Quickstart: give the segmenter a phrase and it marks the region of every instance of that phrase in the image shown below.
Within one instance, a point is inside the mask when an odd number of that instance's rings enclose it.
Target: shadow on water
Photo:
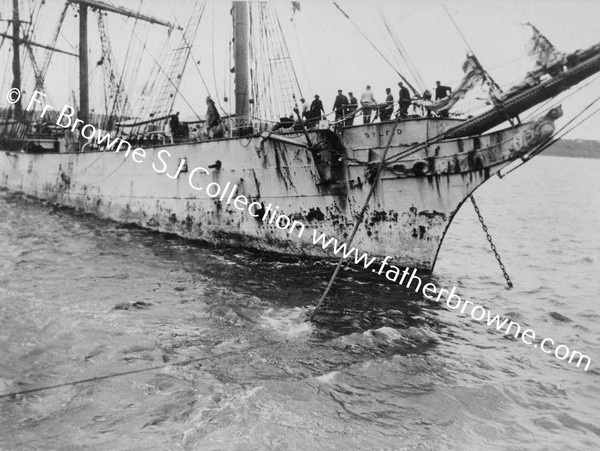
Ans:
[[[446,369],[429,354],[439,341],[440,323],[430,304],[419,295],[366,270],[352,266],[343,267],[330,296],[312,324],[307,320],[332,275],[336,262],[286,256],[232,247],[218,247],[103,219],[69,209],[3,194],[0,209],[13,203],[6,221],[0,225],[9,230],[6,248],[15,248],[12,268],[16,287],[24,287],[42,278],[33,300],[25,299],[14,309],[35,307],[28,314],[38,322],[25,321],[13,337],[17,346],[10,357],[14,368],[0,373],[0,383],[5,381],[5,392],[48,387],[66,382],[64,387],[4,400],[5,423],[11,427],[10,443],[50,436],[54,445],[65,438],[52,436],[68,422],[69,427],[95,432],[109,445],[132,431],[147,434],[150,427],[158,426],[153,439],[166,444],[165,431],[195,430],[190,443],[201,443],[213,429],[235,434],[262,437],[255,425],[287,429],[286,415],[295,415],[294,424],[305,422],[307,430],[314,428],[314,410],[325,423],[344,429],[348,423],[378,429],[385,438],[404,417],[404,408],[389,408],[389,403],[405,406],[406,393],[421,395],[432,391],[430,379],[445,377]],[[23,425],[23,419],[34,415],[39,398],[45,412],[43,421]],[[124,406],[125,412],[90,401],[91,396]],[[33,337],[40,341],[33,355],[21,345]],[[40,252],[24,255],[19,253],[37,245]],[[74,385],[70,381],[87,381],[93,375],[103,379]],[[81,405],[85,411],[74,414],[71,405]],[[82,441],[87,445],[94,438],[88,434]],[[129,376],[128,369],[143,371]],[[423,284],[431,279],[423,274]]]
[[[145,248],[162,261],[196,279],[218,285],[237,294],[228,307],[244,318],[254,317],[266,309],[302,309],[297,321],[306,321],[323,292],[338,262],[311,258],[303,258],[237,247],[217,246],[206,242],[185,239],[173,234],[151,231],[132,224],[123,224],[43,201],[27,198],[26,202],[50,207],[50,214],[60,216],[61,221],[75,221],[89,230],[94,236],[115,241],[111,251],[122,248],[124,241],[130,246]],[[344,264],[327,299],[313,322],[311,337],[316,340],[326,340],[383,329],[387,330],[436,331],[442,327],[433,315],[423,313],[437,307],[424,300],[421,294],[389,281],[383,276],[353,265]],[[8,193],[4,197],[7,203],[23,203],[24,195]],[[430,336],[416,336],[416,341],[422,345],[434,343]],[[422,271],[419,275],[423,284],[432,281],[431,274]],[[98,240],[97,246],[107,246],[103,240]],[[255,315],[247,315],[243,311],[254,311]],[[391,336],[382,341],[393,341],[395,336]],[[378,268],[381,262],[375,261]]]
[[[183,239],[179,237],[126,227],[134,235],[162,259],[168,259],[182,266],[186,271],[218,280],[219,284],[239,293],[258,298],[272,306],[280,308],[301,308],[306,310],[306,321],[325,289],[336,266],[337,262],[296,257],[236,247],[215,247],[206,243]],[[349,264],[344,264],[327,299],[315,318],[313,336],[325,339],[387,327],[401,329],[423,326],[426,320],[422,315],[422,309],[426,304],[421,294],[389,281],[383,276]],[[423,284],[431,281],[430,273],[418,273]]]
[[[125,448],[242,449],[325,449],[458,449],[505,448],[597,449],[600,431],[589,421],[598,414],[597,367],[586,372],[504,335],[445,308],[357,266],[343,268],[324,307],[311,324],[306,321],[328,282],[336,263],[210,245],[107,221],[8,193],[0,193],[0,309],[4,363],[0,367],[0,394],[41,387],[39,392],[4,398],[1,403],[0,433],[7,448]],[[431,280],[438,288],[455,284],[461,294],[500,315],[515,319],[533,330],[598,359],[597,303],[597,220],[599,203],[588,194],[597,192],[594,161],[571,162],[557,157],[524,166],[521,179],[504,178],[502,195],[495,195],[494,185],[478,196],[483,211],[500,212],[490,224],[499,245],[515,276],[515,290],[505,292],[493,257],[474,213],[458,215],[446,240],[444,256]],[[536,180],[536,197],[523,196]],[[578,192],[574,180],[586,181]],[[67,381],[64,387],[45,390]]]

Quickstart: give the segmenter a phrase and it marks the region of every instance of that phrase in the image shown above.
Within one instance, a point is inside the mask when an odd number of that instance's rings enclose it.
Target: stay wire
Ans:
[[[357,30],[367,41],[379,54],[384,60],[413,92],[417,98],[421,98],[421,95],[408,80],[404,77],[381,51],[368,37],[356,24],[340,6],[334,0],[333,4],[349,21]]]
[[[184,33],[181,33],[186,46],[190,46],[190,55],[192,59],[197,72],[208,95],[208,96],[212,98],[211,91],[208,86],[205,79],[200,70],[198,63],[199,60],[197,60],[192,52],[191,47],[192,49],[192,44],[187,40]],[[179,23],[171,6],[170,6],[174,19],[175,24],[180,27],[181,27],[180,23]],[[205,9],[206,3],[204,3],[198,24],[199,25],[201,20],[204,15],[204,11]],[[228,113],[222,108],[219,99],[217,95],[217,101],[222,112],[228,115]]]
[[[442,140],[446,132],[442,132],[426,141],[425,143],[419,143],[412,145],[402,152],[390,158],[385,161],[385,168],[394,172],[393,169],[388,166],[388,164],[402,160],[426,148],[430,145],[434,144]],[[554,105],[555,106],[566,99],[587,86],[600,77],[600,75],[598,75],[584,85],[579,87],[574,91],[571,92],[561,100]],[[554,135],[554,136],[570,124],[585,111],[589,109],[598,99],[596,99],[579,113],[557,132]],[[519,167],[517,166],[504,175],[506,175]],[[363,162],[355,161],[358,163],[365,163]],[[527,116],[530,117],[532,113]],[[540,106],[537,110],[541,108]]]
[[[120,372],[116,372],[98,376],[55,384],[46,386],[5,393],[0,394],[0,399],[25,395],[60,388],[79,385],[87,383],[115,378],[133,374],[154,371],[171,367],[183,366],[208,360],[219,359],[225,356],[237,354],[241,351],[234,350],[220,354],[207,356],[170,363]],[[254,346],[246,348],[242,351],[246,352],[263,348],[273,345],[277,345],[290,341],[287,339],[283,340],[274,340]]]
[[[282,41],[285,53],[289,59],[288,70],[291,70],[292,74],[293,74],[297,89],[300,97],[304,97],[296,71],[294,67],[291,63],[291,57],[286,39],[278,16],[274,10],[273,15],[277,23]]]
[[[600,108],[593,111],[582,119],[578,121],[572,126],[568,128],[567,127],[580,117],[583,113],[589,109],[596,103],[600,100],[600,96],[598,96],[579,113],[562,126],[559,130],[555,132],[551,140],[541,146],[540,149],[535,151],[532,155],[533,156],[538,154],[549,147],[554,144],[567,134],[571,132],[600,111]]]
[[[389,163],[401,160],[423,149],[432,144],[434,144],[442,140],[446,132],[443,132],[435,136],[434,136],[424,143],[419,143],[415,144],[404,151],[392,157],[385,162]],[[578,87],[576,90],[570,92],[560,100],[556,101],[553,99],[549,99],[549,103],[555,101],[555,103],[547,107],[552,108],[586,87],[593,82],[600,78],[600,74],[599,74],[583,85]],[[525,117],[529,118],[536,113],[545,107],[539,106],[531,113],[530,113]],[[576,117],[584,111],[588,109],[591,106],[589,105],[576,116]]]
[[[220,101],[219,93],[217,85],[216,73],[215,62],[215,46],[214,29],[215,3],[213,1],[212,6],[211,34],[212,58],[212,68],[214,88],[218,104],[220,109],[224,111]]]
[[[115,95],[112,106],[111,105],[110,116],[116,115],[114,114],[118,113],[123,114],[126,107],[126,102],[121,106],[122,110],[118,112],[116,111],[118,106],[117,104],[119,96],[118,94],[122,87],[124,78],[125,75],[130,52],[133,41],[133,35],[138,24],[138,19],[136,16],[133,26],[132,31],[132,35],[129,39],[128,43],[125,57],[125,61],[123,65],[119,79],[118,85],[116,86]],[[141,0],[138,9],[138,14],[139,16],[143,2]],[[102,15],[102,11],[98,11],[98,14]]]
[[[536,108],[524,118],[527,119],[535,115],[543,109],[556,107],[567,99],[588,86],[592,83],[600,79],[600,74],[597,74],[585,83],[577,88],[567,93],[563,96],[559,96],[558,100],[557,98],[552,98],[547,101],[543,104]]]
[[[426,84],[420,74],[401,42],[393,31],[384,15],[381,10],[377,8],[383,22],[386,30],[391,40],[400,56],[406,65],[408,70],[413,78],[418,84],[420,89],[425,90],[426,88]]]
[[[382,170],[384,166],[386,156],[391,144],[400,120],[400,115],[397,115],[386,146],[381,156],[381,160],[366,199],[357,219],[346,245],[350,246],[362,222],[363,218],[381,175]],[[334,271],[324,292],[310,316],[309,320],[312,322],[315,317],[333,285],[338,273],[345,258],[343,255],[339,261]]]
[[[173,80],[169,76],[165,70],[161,67],[159,62],[144,44],[142,49],[145,50],[156,64],[158,68],[165,76],[168,82],[175,87],[176,91],[181,97],[182,99],[190,109],[195,116],[196,116],[199,121],[203,121],[193,107],[181,92]],[[133,34],[139,41],[143,43],[143,42],[135,32]]]
[[[571,124],[579,117],[581,116],[583,112],[590,108],[594,104],[600,100],[600,96],[593,101],[583,110],[566,123],[566,124],[553,134],[550,140],[542,144],[535,149],[526,157],[522,158],[522,162],[499,177],[503,178],[519,168],[528,161],[551,146],[599,112],[600,112],[600,108],[593,111],[582,119],[577,122],[571,127],[566,128]]]
[[[314,93],[314,91],[310,82],[310,79],[308,75],[304,61],[301,54],[301,48],[299,43],[299,39],[297,31],[296,23],[294,20],[293,24],[293,28],[295,37],[295,41],[298,52],[298,58],[302,67],[302,70],[304,74],[305,80],[307,84],[310,91]]]

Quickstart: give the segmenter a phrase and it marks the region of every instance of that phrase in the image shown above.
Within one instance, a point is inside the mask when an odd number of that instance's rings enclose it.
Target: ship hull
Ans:
[[[454,125],[452,119],[401,121],[395,131],[393,122],[348,127],[337,134],[327,130],[310,131],[311,141],[321,143],[320,151],[308,149],[302,134],[288,134],[283,141],[274,136],[215,140],[145,149],[145,157],[125,156],[123,152],[45,153],[37,154],[0,151],[0,186],[107,218],[193,239],[306,256],[333,258],[332,246],[326,249],[313,241],[322,233],[343,243],[349,236],[372,184],[376,184],[372,199],[352,245],[372,258],[390,256],[396,264],[432,270],[445,233],[461,204],[482,183],[514,160],[525,155],[554,131],[552,119],[524,124],[481,136],[438,142],[386,166],[378,180],[373,177],[382,152],[391,136],[390,159],[411,148],[415,142],[426,142]],[[233,202],[238,195],[256,204],[250,211]],[[290,227],[281,227],[288,222],[275,220],[281,213],[290,218]],[[181,160],[185,160],[184,170],[176,175]],[[214,196],[218,187],[223,191]]]

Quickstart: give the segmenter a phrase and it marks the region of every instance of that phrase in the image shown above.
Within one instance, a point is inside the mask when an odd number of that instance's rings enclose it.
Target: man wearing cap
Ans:
[[[353,96],[353,92],[349,92],[349,97],[347,109],[346,113],[347,117],[345,123],[346,126],[350,126],[353,125],[355,115],[354,114],[358,107],[358,100]]]
[[[380,117],[382,122],[385,121],[389,121],[393,112],[394,106],[394,101],[392,93],[391,95],[391,90],[390,88],[386,88],[386,100],[385,107],[380,110]]]
[[[310,118],[311,122],[316,122],[320,120],[325,113],[323,105],[319,95],[315,95],[312,103],[311,104],[309,114],[310,112]]]
[[[411,104],[410,91],[405,87],[402,82],[399,82],[398,85],[400,89],[399,92],[399,105],[400,111],[399,111],[401,119],[406,119],[408,115],[408,109]]]
[[[333,106],[333,110],[335,113],[335,121],[337,121],[341,120],[344,115],[344,108],[343,108],[348,102],[348,98],[344,95],[342,90],[338,90],[338,93],[335,99],[334,105]]]

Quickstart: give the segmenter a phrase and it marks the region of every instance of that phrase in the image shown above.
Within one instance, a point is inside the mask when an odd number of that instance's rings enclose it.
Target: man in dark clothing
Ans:
[[[399,82],[398,85],[400,89],[399,92],[399,105],[400,111],[399,111],[401,119],[406,119],[408,115],[408,108],[410,107],[411,103],[410,93],[408,89],[404,86],[402,82]]]
[[[451,87],[446,86],[442,86],[440,81],[436,81],[436,87],[435,91],[436,95],[435,100],[437,101],[442,99],[448,96],[452,91]],[[442,117],[448,117],[449,115],[449,110],[441,110],[438,114]]]
[[[338,90],[338,94],[335,99],[334,105],[333,106],[333,110],[335,113],[335,120],[337,121],[341,120],[344,115],[344,107],[348,102],[348,98],[344,95],[342,90]]]
[[[389,121],[393,112],[394,106],[394,99],[390,88],[386,88],[386,106],[381,110],[380,117],[382,122],[385,121]]]
[[[358,99],[353,96],[353,92],[349,92],[349,98],[345,113],[347,116],[345,123],[346,126],[350,126],[353,125],[355,115],[354,117],[353,113],[357,110],[358,106]]]
[[[214,101],[208,96],[206,100],[207,106],[206,119],[207,127],[213,127],[217,126],[220,122],[220,115],[217,109]]]
[[[179,120],[179,112],[175,112],[177,113],[170,116],[169,124],[171,131],[172,136],[174,137],[178,135],[180,123]]]
[[[436,95],[435,99],[436,101],[444,98],[448,96],[448,94],[452,92],[451,88],[447,86],[442,86],[440,81],[436,81],[436,87],[435,91]]]
[[[312,103],[311,104],[309,114],[310,112],[310,122],[313,123],[317,122],[324,116],[325,112],[322,102],[319,95],[315,95]]]
[[[209,138],[217,137],[215,133],[221,121],[220,115],[213,99],[207,96],[206,102],[207,106],[206,119],[207,134]]]

